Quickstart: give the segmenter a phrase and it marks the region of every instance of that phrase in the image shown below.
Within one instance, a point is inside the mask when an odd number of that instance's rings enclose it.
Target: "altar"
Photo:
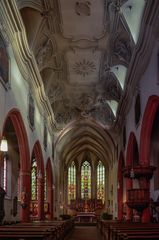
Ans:
[[[79,222],[83,222],[85,223],[88,222],[86,223],[90,222],[88,223],[96,222],[96,214],[93,212],[78,212],[75,218],[75,221]]]

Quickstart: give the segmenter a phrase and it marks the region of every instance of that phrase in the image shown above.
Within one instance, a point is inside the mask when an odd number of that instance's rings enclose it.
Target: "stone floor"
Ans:
[[[75,227],[71,233],[67,236],[66,240],[102,240],[102,238],[96,226],[75,226]]]

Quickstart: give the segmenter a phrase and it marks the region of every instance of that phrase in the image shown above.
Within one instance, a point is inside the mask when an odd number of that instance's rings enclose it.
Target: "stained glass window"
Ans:
[[[36,159],[32,159],[32,163],[31,174],[31,200],[37,200],[37,164]]]
[[[97,199],[102,199],[103,204],[105,200],[105,168],[101,161],[98,162],[97,171]]]
[[[47,200],[47,175],[45,170],[44,181],[44,200]]]
[[[90,199],[91,197],[91,167],[89,162],[88,161],[84,161],[86,162],[83,162],[81,169],[81,198],[84,199]]]
[[[73,161],[69,167],[68,172],[68,202],[69,204],[72,199],[76,199],[76,167],[74,161]]]

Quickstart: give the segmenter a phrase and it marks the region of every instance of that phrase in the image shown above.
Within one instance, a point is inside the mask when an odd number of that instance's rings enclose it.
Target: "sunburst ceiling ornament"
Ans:
[[[88,61],[90,60],[86,61],[84,58],[82,61],[78,62],[75,63],[73,67],[73,70],[75,73],[84,77],[89,75],[95,71],[96,69],[96,67],[94,63],[92,62],[94,61]]]

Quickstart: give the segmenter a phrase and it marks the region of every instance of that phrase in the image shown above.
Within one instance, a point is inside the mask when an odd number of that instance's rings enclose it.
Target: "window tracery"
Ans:
[[[76,168],[74,160],[69,167],[68,172],[68,202],[69,204],[72,199],[76,199]]]
[[[84,161],[86,162],[83,162],[81,169],[81,198],[84,199],[90,199],[91,197],[91,167],[89,162],[88,161]]]
[[[36,159],[33,158],[32,160],[31,175],[31,200],[37,200],[37,163]]]
[[[103,204],[105,200],[105,168],[102,162],[100,161],[99,160],[97,167],[97,199],[102,199]]]

